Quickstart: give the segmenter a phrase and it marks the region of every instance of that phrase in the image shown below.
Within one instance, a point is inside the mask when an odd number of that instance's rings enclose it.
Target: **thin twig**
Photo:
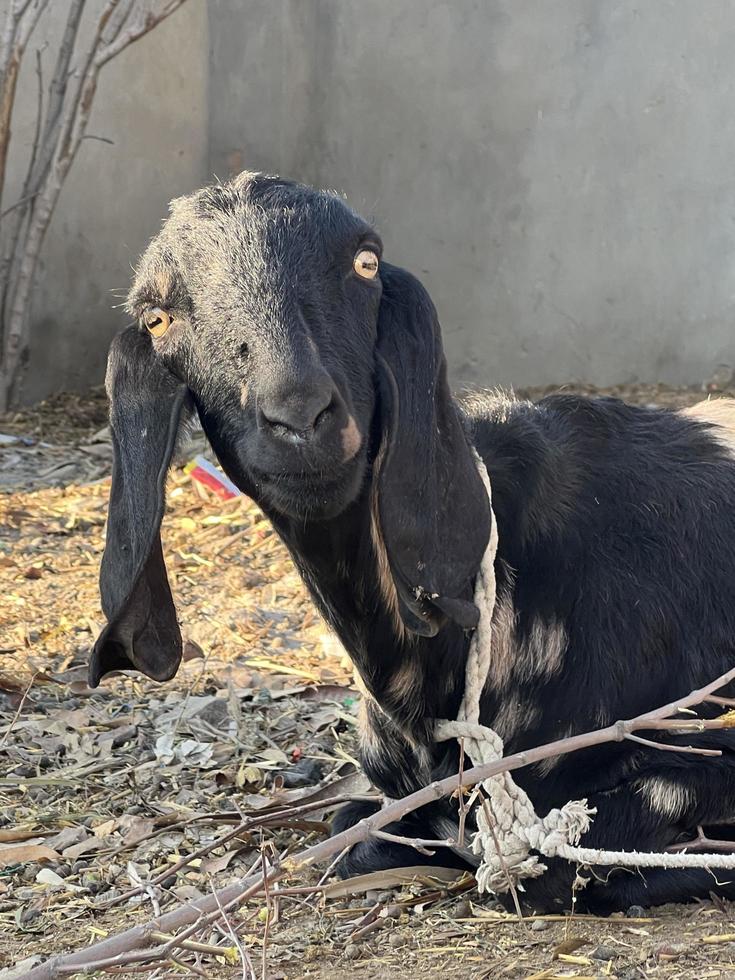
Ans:
[[[706,756],[722,756],[721,750],[717,750],[663,743],[654,740],[650,740],[630,733],[624,737],[628,740],[659,750],[680,753],[694,754]]]
[[[30,692],[32,686],[39,671],[35,671],[31,677],[19,703],[18,707],[13,717],[0,742],[0,750],[4,747],[14,726],[18,720],[22,711],[25,702]]]
[[[36,197],[37,192],[33,192],[20,198],[14,203],[3,210],[0,214],[0,222],[9,214],[31,201]]]
[[[329,864],[324,872],[319,879],[317,886],[318,887],[322,886],[327,880],[336,867],[342,859],[349,851],[349,845],[341,850]]]
[[[436,848],[454,848],[458,843],[452,839],[430,840],[406,837],[380,830],[372,831],[371,836],[387,841],[411,847],[420,853],[427,856],[434,856]]]
[[[717,696],[710,696],[706,698],[705,697],[704,701],[716,704],[720,706],[726,707],[730,707],[735,708],[735,699]]]
[[[484,793],[481,796],[483,810],[496,850],[501,867],[505,875],[512,897],[515,909],[519,922],[523,922],[523,917],[516,886],[502,852],[495,828],[495,820],[488,800]]]
[[[267,947],[271,914],[270,905],[270,896],[268,884],[267,863],[265,855],[265,846],[261,839],[261,857],[263,873],[263,884],[266,907],[266,916],[265,920],[262,947],[262,969],[261,974],[262,980],[267,980]]]
[[[43,56],[43,47],[36,50],[37,104],[34,134],[27,173],[28,175],[21,193],[21,199],[32,199],[33,195],[29,191],[29,180],[40,148],[41,130],[43,119],[43,101],[44,91],[42,54]]]
[[[464,798],[464,792],[462,784],[465,760],[465,753],[464,738],[459,738],[459,753],[458,786],[457,790],[459,819],[458,842],[458,847],[464,847],[465,843],[465,835],[466,819],[469,809]]]
[[[210,944],[192,940],[169,936],[165,934],[157,932],[153,932],[150,936],[160,942],[170,943],[175,940],[178,948],[189,951],[204,953],[208,955],[221,956],[223,951],[220,947]]]
[[[709,838],[706,834],[702,826],[698,826],[697,831],[697,836],[694,840],[672,845],[665,849],[668,853],[709,851],[714,852],[731,853],[735,852],[735,840],[721,840]]]
[[[210,888],[220,911],[226,930],[239,952],[242,966],[242,976],[243,980],[256,980],[256,975],[252,961],[248,952],[242,943],[226,912],[220,902],[211,875],[209,879]],[[248,972],[250,976],[248,979]]]

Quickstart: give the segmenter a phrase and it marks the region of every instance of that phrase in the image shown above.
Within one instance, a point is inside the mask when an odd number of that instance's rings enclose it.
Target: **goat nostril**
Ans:
[[[312,427],[315,431],[322,423],[326,422],[333,412],[335,407],[335,400],[333,396],[328,405],[319,412],[312,424]]]
[[[239,351],[239,355],[245,360],[249,355],[249,346],[247,342],[243,342],[240,346]]]

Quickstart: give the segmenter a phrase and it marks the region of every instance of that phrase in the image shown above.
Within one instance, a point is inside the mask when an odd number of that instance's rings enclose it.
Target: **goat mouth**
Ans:
[[[250,467],[250,474],[258,489],[274,508],[285,515],[302,518],[325,519],[337,516],[353,501],[359,491],[365,467],[364,460],[357,458],[343,465],[339,475],[321,473],[317,471],[303,470],[299,472],[265,471]]]

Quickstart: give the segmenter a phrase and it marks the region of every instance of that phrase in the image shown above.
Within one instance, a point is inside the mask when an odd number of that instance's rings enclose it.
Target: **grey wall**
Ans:
[[[178,12],[107,65],[103,70],[87,133],[113,140],[113,145],[91,139],[84,140],[64,187],[44,245],[32,313],[31,359],[25,377],[23,400],[29,402],[61,389],[80,389],[101,383],[109,340],[125,323],[122,312],[114,310],[129,282],[132,264],[165,215],[169,199],[206,181],[209,172],[207,144],[208,36],[206,0],[189,0]],[[33,50],[48,40],[51,46],[44,54],[47,78],[52,72],[54,53],[53,42],[66,18],[69,0],[53,0],[40,22],[25,61],[13,123],[11,179],[3,205],[14,202],[32,138],[36,91]],[[95,0],[86,6],[97,15],[102,4]],[[4,18],[7,0],[0,1],[0,15]]]
[[[735,290],[735,5],[729,0],[660,0],[601,3],[594,0],[220,0],[189,0],[176,15],[106,68],[89,132],[113,138],[114,146],[87,140],[74,167],[49,235],[34,310],[34,350],[26,398],[99,379],[109,336],[124,322],[112,309],[111,289],[126,287],[130,264],[159,223],[169,198],[199,185],[214,171],[220,176],[246,167],[265,169],[345,191],[353,205],[374,218],[385,239],[389,258],[423,276],[440,310],[454,381],[525,385],[583,379],[602,384],[628,380],[701,381],[722,364],[735,364],[732,316]],[[24,82],[25,117],[35,97],[32,74]],[[67,2],[54,0],[49,21],[59,21]],[[28,122],[21,122],[21,137],[29,141]]]
[[[600,2],[596,0],[400,0],[264,0],[243,5],[215,0],[210,9],[212,56],[210,110],[212,166],[219,174],[244,163],[345,190],[356,207],[373,214],[386,240],[389,256],[424,277],[438,305],[455,380],[524,385],[586,379],[600,384],[629,380],[700,381],[722,363],[735,363],[733,316],[735,285],[735,7],[730,0],[668,0]]]

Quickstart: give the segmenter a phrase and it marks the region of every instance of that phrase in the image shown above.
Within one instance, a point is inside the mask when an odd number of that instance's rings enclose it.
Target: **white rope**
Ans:
[[[472,843],[473,852],[482,857],[476,876],[479,891],[503,892],[518,886],[521,879],[541,876],[547,868],[531,850],[547,858],[559,857],[584,865],[611,865],[641,868],[708,868],[735,869],[735,854],[668,853],[603,850],[578,846],[581,836],[588,830],[596,810],[588,806],[586,799],[572,801],[540,818],[524,790],[516,784],[508,771],[483,780],[482,788],[487,800],[476,812],[477,832]],[[496,599],[496,583],[494,566],[498,543],[497,523],[492,507],[492,492],[487,470],[479,455],[475,454],[479,473],[487,491],[491,512],[491,534],[476,581],[475,602],[480,612],[479,623],[471,641],[466,668],[465,692],[456,721],[437,721],[435,740],[463,739],[466,753],[476,766],[503,758],[503,741],[495,731],[479,723],[481,696],[486,683],[492,656],[492,623]]]

